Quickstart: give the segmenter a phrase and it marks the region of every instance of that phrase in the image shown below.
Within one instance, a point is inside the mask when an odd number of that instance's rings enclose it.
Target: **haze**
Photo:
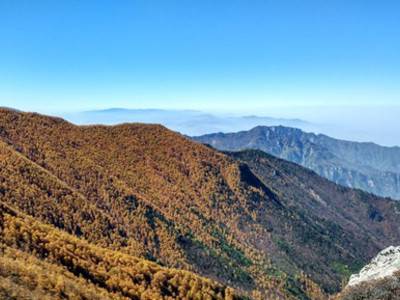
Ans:
[[[186,109],[225,114],[270,116],[277,118],[299,118],[322,125],[315,129],[342,138],[375,142],[387,145],[399,145],[400,138],[397,132],[400,97],[400,5],[398,1],[285,1],[202,1],[198,2],[162,1],[119,1],[117,5],[110,1],[0,1],[0,105],[24,110],[55,114],[119,107],[132,109],[149,108],[181,110]]]

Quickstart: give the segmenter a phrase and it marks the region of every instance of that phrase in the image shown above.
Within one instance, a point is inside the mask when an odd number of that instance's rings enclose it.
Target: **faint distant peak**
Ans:
[[[260,126],[255,126],[255,127],[249,130],[249,132],[268,132],[266,131],[273,132],[290,133],[294,133],[301,134],[299,133],[306,134],[315,134],[313,133],[308,133],[298,128],[288,126],[278,125],[271,126],[259,125]]]
[[[278,121],[292,122],[296,123],[309,124],[309,122],[298,118],[278,118],[266,116],[248,115],[246,115],[241,118],[246,119],[261,120]]]
[[[157,113],[176,112],[197,113],[202,113],[201,111],[191,110],[178,110],[170,109],[172,110],[167,109],[151,108],[135,109],[125,108],[115,107],[113,108],[102,109],[96,110],[92,110],[84,111],[84,113],[152,113],[156,112]]]
[[[117,108],[111,108],[96,110],[92,110],[84,111],[84,113],[117,113],[136,112],[162,112],[166,110],[158,109],[135,109],[121,108],[115,107]]]

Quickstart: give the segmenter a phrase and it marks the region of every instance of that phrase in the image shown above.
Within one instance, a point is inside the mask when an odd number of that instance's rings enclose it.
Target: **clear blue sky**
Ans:
[[[400,101],[400,1],[396,0],[303,0],[183,1],[92,1],[74,0],[62,1],[0,0],[0,105],[45,112],[114,107],[144,108],[149,107],[256,111],[273,105],[394,105]]]

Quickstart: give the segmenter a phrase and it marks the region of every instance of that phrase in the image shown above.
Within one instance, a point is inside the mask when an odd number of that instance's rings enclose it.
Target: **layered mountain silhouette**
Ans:
[[[202,136],[194,137],[195,140],[209,144],[218,149],[223,150],[235,151],[247,149],[258,149],[276,156],[299,164],[313,170],[322,176],[344,186],[358,188],[382,196],[400,199],[400,147],[385,147],[370,143],[353,142],[335,139],[321,134],[306,133],[298,129],[280,126],[274,127],[259,126],[250,130],[236,133],[223,133],[209,134]]]
[[[0,295],[7,295],[12,290],[18,290],[22,298],[31,291],[55,299],[77,294],[90,299],[93,294],[115,299],[238,299],[245,296],[254,299],[325,299],[327,293],[336,293],[351,274],[356,272],[383,248],[400,242],[400,203],[337,185],[298,165],[281,160],[260,151],[224,153],[186,138],[159,125],[127,124],[112,126],[77,126],[58,118],[0,108],[0,152],[1,250],[5,268],[0,268]]]
[[[79,125],[102,124],[112,125],[130,122],[137,122],[149,124],[160,124],[172,130],[188,135],[200,135],[215,132],[229,132],[233,130],[237,131],[250,129],[260,124],[269,126],[276,125],[281,125],[293,127],[309,128],[313,125],[300,119],[272,118],[274,117],[252,115],[242,116],[215,114],[194,110],[150,109],[109,108],[102,110],[95,110],[63,114],[61,116],[74,123]]]

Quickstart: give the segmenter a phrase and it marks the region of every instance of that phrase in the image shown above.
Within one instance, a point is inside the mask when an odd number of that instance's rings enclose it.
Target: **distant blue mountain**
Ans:
[[[103,110],[95,110],[69,114],[64,114],[61,116],[76,124],[107,124],[109,125],[130,122],[147,123],[154,123],[161,124],[168,128],[190,136],[199,135],[215,132],[229,132],[247,130],[259,125],[270,126],[275,126],[280,125],[308,129],[312,124],[299,119],[291,119],[275,118],[264,116],[249,115],[247,116],[217,115],[194,110],[174,110],[152,109],[136,109],[110,108]]]
[[[232,133],[217,133],[194,137],[194,140],[208,144],[219,150],[236,151],[251,149],[256,149],[290,161],[311,169],[320,175],[342,185],[354,188],[358,188],[382,196],[387,196],[400,200],[400,147],[386,147],[371,143],[362,143],[335,139],[322,134],[307,133],[299,129],[280,126],[273,127],[258,126],[250,130]]]

